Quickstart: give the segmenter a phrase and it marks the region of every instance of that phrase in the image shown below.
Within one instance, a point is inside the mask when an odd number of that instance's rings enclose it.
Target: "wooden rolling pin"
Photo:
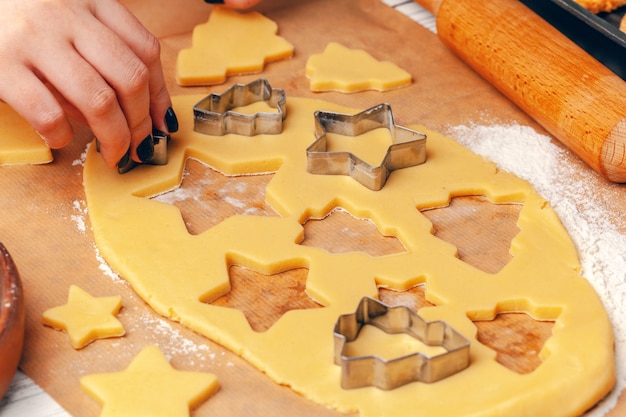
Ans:
[[[620,78],[517,0],[415,0],[435,15],[438,35],[444,44],[590,166],[610,181],[626,183],[626,83]]]

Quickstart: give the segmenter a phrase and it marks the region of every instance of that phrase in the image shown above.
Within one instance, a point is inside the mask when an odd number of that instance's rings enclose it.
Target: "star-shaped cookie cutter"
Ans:
[[[217,136],[221,136],[230,133],[241,135],[250,136],[261,134],[278,134],[282,132],[283,121],[286,116],[286,96],[283,89],[272,88],[268,80],[261,78],[246,84],[236,84],[232,86],[221,95],[212,93],[194,105],[193,109],[194,115],[194,130],[200,133]],[[260,112],[252,114],[248,114],[232,111],[232,109],[249,105],[261,101],[266,102],[271,108],[276,108],[278,112]]]
[[[377,192],[384,186],[391,171],[424,163],[426,159],[426,134],[397,125],[396,126],[390,104],[382,103],[357,114],[353,115],[332,112],[320,111],[315,111],[315,141],[306,149],[307,159],[307,169],[309,173],[327,175],[349,175],[366,187]],[[380,166],[372,166],[353,154],[345,151],[331,152],[327,150],[327,133],[334,133],[347,136],[357,136],[378,128],[387,128],[391,134],[392,141]]]
[[[384,390],[390,390],[415,381],[433,383],[461,371],[469,366],[469,340],[443,321],[427,322],[411,309],[404,306],[390,307],[371,297],[364,297],[360,302],[355,313],[340,316],[334,328],[334,362],[342,368],[341,386],[346,389],[374,386]],[[390,334],[404,333],[412,336],[429,346],[442,346],[447,352],[430,357],[418,352],[388,360],[375,356],[357,356],[351,357],[344,355],[345,344],[357,339],[360,331],[364,325],[372,325]]]

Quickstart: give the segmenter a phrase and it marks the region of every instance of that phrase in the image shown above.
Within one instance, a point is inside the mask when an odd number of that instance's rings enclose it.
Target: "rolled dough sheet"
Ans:
[[[171,140],[167,166],[141,166],[122,176],[107,167],[91,145],[84,168],[84,183],[89,213],[97,245],[104,257],[159,314],[181,323],[234,351],[276,381],[320,404],[365,417],[442,415],[442,403],[446,415],[503,416],[548,415],[558,417],[581,415],[611,390],[615,380],[612,328],[601,302],[587,280],[579,275],[580,266],[575,247],[551,206],[526,182],[497,168],[494,164],[460,146],[455,141],[422,126],[408,126],[427,133],[427,163],[392,172],[384,188],[374,193],[347,176],[313,175],[306,171],[306,149],[314,139],[314,110],[358,112],[329,102],[290,97],[282,135],[234,136],[211,137],[194,132],[192,107],[202,96],[193,95],[173,98],[181,127]],[[390,392],[371,387],[347,391],[340,387],[340,368],[333,363],[333,327],[339,315],[354,312],[362,296],[378,296],[378,286],[402,291],[425,283],[427,300],[436,305],[420,309],[419,314],[427,320],[444,320],[471,341],[471,364],[466,370],[433,384],[412,383]],[[189,234],[177,207],[149,198],[177,187],[181,182],[185,160],[191,156],[228,175],[276,172],[266,188],[266,199],[280,216],[236,215],[197,235]],[[482,195],[494,203],[522,203],[518,221],[520,232],[511,242],[512,260],[496,274],[487,273],[459,260],[454,246],[432,235],[432,225],[419,210],[447,205],[453,196]],[[228,268],[235,264],[269,275],[296,268],[308,268],[306,292],[324,308],[288,311],[265,332],[253,332],[242,311],[210,303],[230,290]],[[555,320],[554,330],[541,351],[542,364],[530,374],[521,375],[497,363],[495,352],[477,341],[474,320],[489,320],[499,313],[523,311],[538,320]],[[407,251],[378,257],[356,252],[332,254],[319,248],[300,245],[305,220],[322,217],[338,206],[358,217],[371,219],[382,234],[397,236]]]

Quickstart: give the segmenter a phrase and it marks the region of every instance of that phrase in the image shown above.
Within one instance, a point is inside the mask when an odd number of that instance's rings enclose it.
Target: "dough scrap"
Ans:
[[[323,53],[312,55],[306,62],[306,74],[310,81],[310,89],[315,92],[334,91],[349,93],[371,90],[385,91],[409,85],[413,82],[411,74],[389,61],[379,61],[363,50],[350,49],[336,42],[330,42],[326,47]]]
[[[385,415],[422,417],[442,414],[442,403],[447,415],[506,416],[550,415],[555,417],[581,415],[609,392],[615,381],[612,327],[600,300],[587,280],[579,275],[580,265],[575,247],[551,206],[525,181],[498,169],[493,163],[471,152],[452,140],[423,126],[407,126],[428,134],[426,164],[392,172],[383,190],[372,192],[349,177],[307,174],[305,150],[314,139],[314,110],[354,113],[358,111],[323,101],[300,98],[287,98],[288,115],[282,134],[245,137],[234,135],[215,137],[194,133],[192,107],[202,96],[174,96],[174,107],[180,118],[180,129],[171,139],[167,166],[141,166],[122,176],[107,167],[91,146],[84,167],[85,191],[96,243],[107,261],[157,313],[181,323],[232,350],[273,379],[319,404],[368,417]],[[471,340],[471,363],[468,369],[434,384],[414,383],[385,392],[372,387],[344,391],[340,386],[340,368],[333,363],[333,327],[339,315],[353,312],[363,296],[377,297],[379,286],[401,291],[426,283],[426,299],[436,305],[418,310],[426,320],[444,320]],[[266,200],[282,217],[234,215],[199,235],[189,235],[177,207],[148,198],[175,188],[181,183],[185,159],[193,157],[228,175],[276,172],[266,189]],[[419,210],[447,205],[453,196],[483,195],[493,203],[523,203],[518,222],[520,231],[511,244],[512,260],[496,274],[487,273],[457,259],[455,247],[431,234],[432,225]],[[228,267],[236,264],[267,275],[298,268],[309,268],[305,291],[324,308],[288,311],[265,332],[254,332],[241,311],[209,303],[230,290]],[[491,320],[499,313],[523,311],[538,320],[555,320],[554,333],[541,350],[542,363],[534,372],[521,376],[496,362],[496,352],[477,342],[475,320]],[[319,248],[300,245],[305,220],[323,217],[338,206],[358,217],[371,218],[383,235],[397,236],[407,251],[375,257],[359,252],[329,253]]]
[[[80,383],[83,390],[103,405],[101,417],[143,416],[160,417],[188,417],[190,408],[195,408],[208,399],[219,387],[217,377],[213,374],[201,372],[180,371],[173,368],[157,346],[148,346],[141,351],[124,371],[118,372],[88,375],[81,378]]]
[[[6,103],[0,101],[0,165],[35,164],[43,164],[51,162],[53,158],[52,152],[33,128]]]
[[[123,325],[115,317],[122,307],[122,301],[120,296],[100,297],[94,297],[74,284],[69,287],[68,303],[64,305],[51,308],[45,311],[42,316],[43,323],[51,327],[67,332],[71,344],[74,349],[80,349],[98,339],[123,336],[125,332]]]
[[[207,23],[195,27],[193,32],[191,48],[181,50],[178,55],[176,70],[177,82],[183,86],[219,84],[225,82],[228,76],[239,74],[254,73],[262,71],[266,63],[288,58],[292,56],[294,51],[293,45],[283,38],[277,35],[277,24],[257,12],[241,13],[224,7],[216,7],[212,12]]]

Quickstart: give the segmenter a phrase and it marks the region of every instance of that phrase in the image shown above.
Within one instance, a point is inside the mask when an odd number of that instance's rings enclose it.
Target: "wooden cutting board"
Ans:
[[[89,226],[83,192],[81,156],[87,139],[83,138],[55,153],[55,162],[45,166],[1,167],[0,238],[11,253],[22,275],[27,305],[26,343],[21,368],[73,415],[97,416],[102,408],[79,388],[79,380],[84,374],[122,370],[147,344],[158,344],[177,369],[211,371],[218,376],[222,390],[194,412],[196,416],[298,415],[302,417],[340,416],[336,412],[317,405],[278,385],[234,354],[177,324],[160,318],[135,295],[127,284],[109,271],[98,255]],[[527,116],[446,49],[434,35],[414,22],[376,0],[321,0],[265,4],[264,13],[279,24],[280,34],[296,46],[293,59],[270,64],[262,74],[276,87],[284,88],[288,96],[314,97],[358,108],[366,108],[384,101],[391,104],[399,124],[421,123],[442,132],[448,127],[476,122],[515,122],[544,131]],[[338,41],[352,48],[366,49],[378,59],[393,61],[413,74],[414,85],[386,93],[370,92],[348,95],[336,93],[315,94],[310,92],[304,70],[306,60],[311,54],[321,52],[329,41]],[[498,268],[508,258],[507,243],[515,233],[516,206],[495,207],[478,198],[456,199],[451,208],[430,212],[440,238],[455,242],[464,260],[485,269]],[[122,295],[124,308],[119,316],[127,331],[125,338],[98,341],[79,351],[70,348],[66,335],[41,325],[41,313],[48,308],[65,303],[70,284],[77,284],[95,296]],[[211,7],[198,1],[179,11],[171,1],[157,0],[149,3],[133,0],[127,3],[161,39],[164,70],[171,94],[192,94],[224,91],[232,83],[253,81],[258,75],[232,77],[225,86],[182,88],[175,84],[174,69],[177,50],[190,45],[192,25],[206,21]],[[324,221],[310,221],[305,226],[305,244],[321,246],[333,251],[350,250],[356,241],[358,249],[375,252],[399,250],[393,238],[384,238],[366,222],[360,222],[343,213],[336,213]],[[484,342],[504,351],[501,360],[523,372],[533,369],[536,360],[494,345],[498,341],[513,341],[498,331],[499,322],[479,323]],[[588,185],[606,195],[607,206],[615,207],[615,226],[626,230],[625,220],[616,213],[626,212],[626,189],[598,178]],[[501,236],[501,241],[488,238],[473,240],[462,232],[463,218],[474,212],[480,208],[480,219],[493,228],[491,236]],[[503,318],[514,322],[518,336],[528,332],[544,341],[550,330],[550,323],[540,325],[524,316]],[[345,226],[363,236],[359,241],[328,240],[325,230]],[[209,227],[201,207],[181,207],[182,214],[195,228]],[[198,164],[189,163],[190,176],[219,175]],[[589,168],[569,153],[563,163],[572,164],[582,173]],[[410,295],[416,305],[426,302],[417,287]],[[485,257],[485,251],[471,251],[478,245],[494,250],[493,254]],[[231,278],[250,277],[234,267]],[[492,220],[499,216],[505,219],[496,225]],[[394,294],[381,293],[381,297],[393,299]],[[257,318],[259,326],[263,326],[263,318]]]

